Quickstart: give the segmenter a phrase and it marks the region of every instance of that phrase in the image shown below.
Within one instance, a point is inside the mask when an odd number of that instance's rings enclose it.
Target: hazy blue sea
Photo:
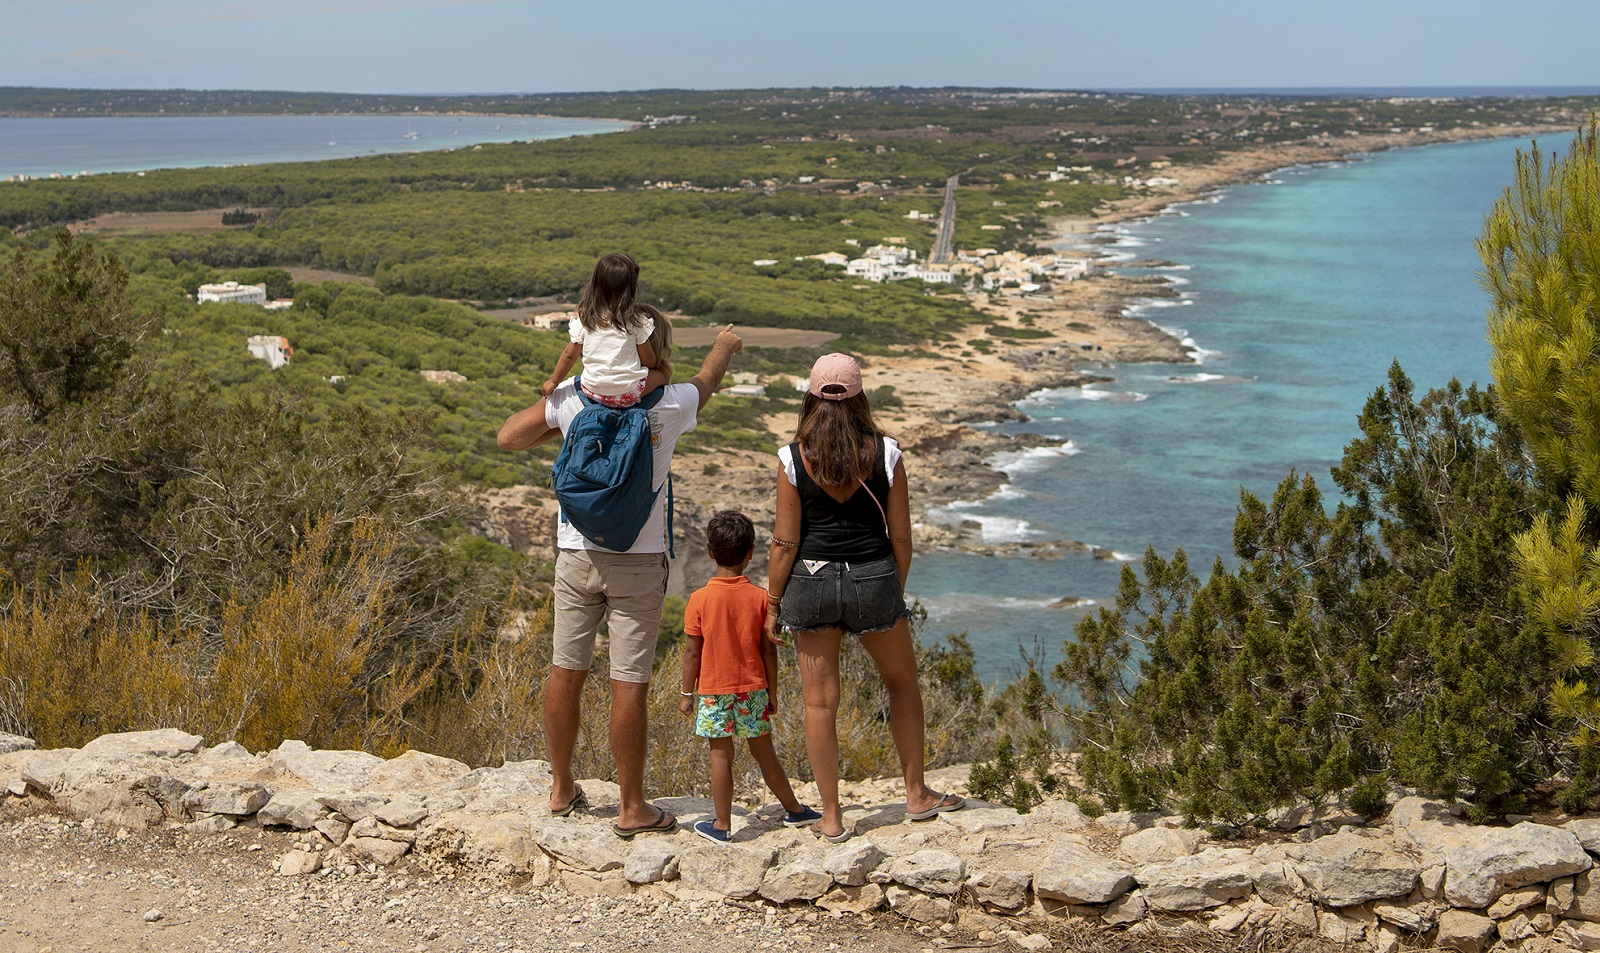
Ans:
[[[347,158],[373,154],[458,148],[480,143],[548,139],[628,129],[631,124],[618,121],[568,118],[424,115],[402,116],[316,116],[70,117],[56,118],[0,117],[0,180],[22,174],[35,177],[144,170]]]
[[[992,539],[1076,539],[1134,558],[1152,543],[1163,555],[1183,546],[1201,576],[1219,554],[1231,560],[1231,533],[1240,487],[1265,497],[1293,467],[1333,490],[1327,471],[1356,433],[1356,415],[1397,357],[1421,390],[1457,378],[1487,382],[1486,297],[1478,285],[1475,245],[1484,216],[1512,176],[1517,139],[1403,149],[1333,165],[1290,169],[1115,232],[1115,253],[1180,264],[1166,273],[1185,292],[1181,301],[1143,307],[1139,313],[1189,339],[1201,360],[1198,365],[1115,365],[1103,371],[1115,384],[1041,392],[1019,405],[1033,420],[1003,429],[1047,434],[1060,444],[1004,462],[1014,482],[991,500],[952,509],[951,517],[981,520]],[[985,678],[1006,677],[1019,668],[1017,647],[1040,644],[1050,665],[1084,611],[1048,607],[1066,595],[1107,602],[1114,597],[1121,563],[1082,556],[1053,561],[931,554],[914,562],[909,588],[931,613],[927,636],[969,630]],[[1565,149],[1569,135],[1540,142],[1545,149]]]

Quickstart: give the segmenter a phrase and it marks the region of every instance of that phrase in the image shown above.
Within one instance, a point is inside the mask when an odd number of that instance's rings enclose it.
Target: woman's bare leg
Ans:
[[[835,837],[844,830],[839,793],[839,753],[837,727],[840,687],[839,655],[842,632],[836,628],[797,632],[795,638],[805,711],[805,728],[807,751],[821,801],[822,818],[813,826],[821,833]]]
[[[891,734],[900,760],[906,788],[907,813],[917,813],[930,809],[939,802],[941,795],[928,789],[924,780],[925,758],[925,723],[923,702],[918,681],[916,660],[907,619],[901,619],[894,627],[886,631],[862,636],[861,643],[873,660],[889,694]]]

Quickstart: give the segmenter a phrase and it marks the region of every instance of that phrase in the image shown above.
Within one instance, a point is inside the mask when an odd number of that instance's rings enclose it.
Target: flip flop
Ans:
[[[564,817],[570,815],[575,808],[588,806],[586,796],[580,785],[574,784],[574,794],[567,804],[560,808],[550,810],[550,815],[556,817]]]
[[[658,806],[650,804],[659,814],[657,821],[647,825],[625,828],[618,823],[612,824],[612,829],[617,836],[630,841],[634,836],[640,833],[666,832],[675,830],[677,826],[677,819],[669,812]]]
[[[817,827],[814,824],[811,828],[812,833],[820,839],[833,844],[839,844],[850,840],[854,835],[854,829],[850,826],[844,826],[839,834],[835,835],[830,835],[823,832]]]
[[[930,809],[920,812],[906,812],[906,819],[913,821],[929,820],[938,814],[962,809],[966,804],[965,798],[952,794],[946,794]]]

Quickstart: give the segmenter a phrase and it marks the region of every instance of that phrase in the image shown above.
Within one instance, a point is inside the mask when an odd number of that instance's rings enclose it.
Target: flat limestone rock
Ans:
[[[1044,864],[1033,872],[1034,889],[1038,896],[1071,904],[1106,904],[1119,897],[1136,883],[1133,871],[1125,865],[1074,843],[1057,843]]]
[[[255,814],[271,800],[273,792],[265,785],[257,782],[212,782],[183,795],[182,804],[188,811],[241,816]]]
[[[1398,828],[1419,847],[1424,867],[1442,859],[1445,868],[1444,899],[1453,906],[1476,909],[1486,908],[1502,894],[1520,887],[1588,871],[1594,864],[1576,835],[1569,830],[1528,822],[1506,828],[1469,825],[1447,815],[1436,820],[1414,820]]]
[[[622,868],[627,858],[627,852],[622,841],[609,828],[598,823],[586,823],[568,818],[558,818],[534,827],[534,838],[545,851],[580,869],[603,872]]]
[[[301,830],[310,830],[327,811],[315,792],[305,789],[287,789],[274,792],[270,800],[256,812],[257,821],[264,826],[278,826]]]
[[[464,805],[459,809],[481,814],[520,812],[535,815],[548,811],[552,775],[548,763],[540,761],[506,762],[497,768],[479,768],[457,778],[439,788],[426,799],[430,812],[435,810],[434,801],[458,796]],[[599,791],[589,792],[585,786],[591,803],[595,802]]]
[[[1370,901],[1407,896],[1417,884],[1421,866],[1415,851],[1397,849],[1390,840],[1372,833],[1346,828],[1335,834],[1306,843],[1285,845],[1283,853],[1316,900],[1331,907],[1342,908]]]
[[[943,813],[937,816],[941,824],[952,826],[964,833],[975,833],[1006,830],[1031,825],[1030,816],[1020,814],[1014,808],[968,799],[967,804],[962,810]]]
[[[367,789],[380,792],[402,792],[415,795],[430,793],[470,773],[468,766],[456,760],[413,750],[379,764],[372,771],[367,782]]]
[[[922,850],[896,859],[889,864],[887,872],[890,879],[905,886],[928,893],[948,896],[958,893],[962,887],[965,875],[965,865],[961,858],[950,852],[941,850]]]
[[[313,750],[301,741],[288,740],[268,755],[269,764],[281,774],[290,775],[303,781],[307,786],[329,793],[342,793],[364,790],[373,771],[383,763],[383,759],[363,751],[331,750]]]
[[[966,881],[966,887],[977,901],[990,909],[1000,909],[1008,912],[1017,911],[1026,905],[1032,878],[1030,872],[1005,870],[979,870],[972,873]]]
[[[759,891],[766,873],[776,859],[776,851],[753,846],[708,844],[687,849],[679,857],[679,876],[681,885],[690,890],[716,894],[733,899],[747,898]]]
[[[1218,906],[1251,893],[1254,879],[1262,867],[1244,850],[1213,848],[1194,855],[1138,870],[1137,877],[1147,903],[1152,908],[1167,912],[1194,912]]]
[[[418,855],[437,864],[460,865],[503,874],[532,875],[536,883],[548,883],[551,870],[550,857],[541,849],[530,828],[526,816],[521,814],[482,815],[464,811],[457,811],[433,819],[417,838],[415,850]]]
[[[885,897],[891,910],[900,915],[919,922],[940,922],[951,919],[954,914],[954,905],[951,900],[943,896],[934,896],[896,884],[885,887]]]
[[[158,758],[174,758],[198,752],[204,745],[204,738],[171,728],[146,731],[118,733],[103,735],[89,742],[78,753],[78,757],[102,760],[120,760],[142,756]]]
[[[1206,839],[1206,835],[1200,831],[1157,826],[1135,832],[1122,840],[1118,848],[1118,857],[1136,868],[1169,862],[1178,858],[1193,854]]]
[[[17,751],[35,749],[37,744],[31,739],[21,736],[0,732],[0,756]]]

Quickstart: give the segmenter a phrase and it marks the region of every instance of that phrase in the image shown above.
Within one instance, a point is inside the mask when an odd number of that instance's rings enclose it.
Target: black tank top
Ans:
[[[841,504],[811,478],[804,465],[798,443],[789,446],[801,503],[801,535],[798,557],[804,559],[865,562],[894,555],[885,523],[885,513],[878,506],[887,506],[890,487],[886,465],[884,441],[879,437],[865,490],[859,484],[854,494]]]

